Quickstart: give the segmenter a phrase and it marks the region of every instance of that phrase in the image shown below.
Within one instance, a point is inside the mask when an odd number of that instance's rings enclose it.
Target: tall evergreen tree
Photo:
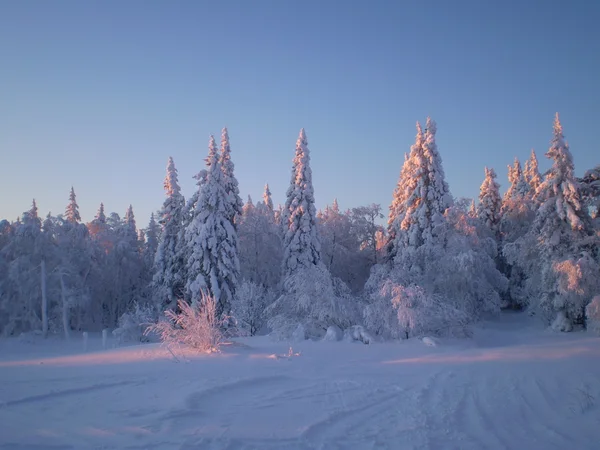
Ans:
[[[574,175],[574,164],[568,144],[564,140],[563,129],[557,112],[554,123],[553,137],[546,156],[554,161],[552,167],[537,190],[536,197],[540,205],[537,210],[533,224],[528,234],[517,241],[509,250],[509,255],[527,269],[527,284],[531,306],[545,315],[548,320],[553,321],[553,328],[569,332],[573,323],[583,319],[586,304],[591,300],[591,295],[581,285],[571,286],[571,291],[565,289],[561,273],[568,269],[573,273],[579,273],[581,278],[588,279],[595,277],[592,261],[598,247],[597,239],[594,239],[589,216],[582,206],[579,187]]]
[[[272,212],[274,211],[273,203],[272,199],[272,195],[268,184],[266,184],[264,190],[263,197],[263,201],[266,207]]]
[[[243,203],[240,197],[239,192],[238,182],[234,174],[234,165],[231,159],[231,154],[230,143],[227,128],[223,128],[221,138],[221,148],[219,162],[223,175],[223,183],[227,196],[228,201],[226,207],[226,213],[229,221],[236,226],[236,216],[240,215],[242,211]]]
[[[283,249],[284,247],[283,273],[285,277],[294,272],[297,268],[317,265],[321,258],[321,245],[316,224],[317,223],[314,193],[312,182],[312,171],[310,167],[310,155],[305,130],[301,129],[296,145],[296,149],[294,158],[290,185],[287,191],[287,197],[283,211],[282,224],[284,230]]]
[[[167,166],[167,172],[164,182],[164,187],[166,198],[160,213],[160,222],[162,226],[162,232],[155,258],[155,271],[152,284],[157,303],[163,310],[167,308],[172,309],[176,308],[177,301],[183,298],[185,282],[184,273],[185,263],[182,257],[182,244],[180,238],[181,229],[183,222],[183,218],[185,201],[178,182],[178,173],[172,157],[170,157]]]
[[[79,207],[76,201],[76,195],[73,187],[72,186],[70,193],[69,199],[69,203],[66,208],[65,213],[65,219],[69,222],[74,224],[76,223],[80,223],[81,219],[79,211]]]
[[[148,255],[148,259],[153,262],[159,245],[160,228],[157,222],[156,222],[154,213],[151,213],[150,220],[148,226],[146,230],[146,254]]]
[[[498,241],[500,238],[500,228],[502,201],[499,191],[499,184],[495,181],[497,176],[493,168],[491,169],[485,167],[485,178],[480,188],[478,211],[478,217],[491,231]]]
[[[399,240],[401,235],[401,225],[406,212],[406,205],[407,197],[411,191],[415,189],[415,180],[412,175],[415,170],[415,165],[420,161],[423,150],[424,134],[421,125],[417,121],[416,126],[417,132],[415,142],[411,147],[409,153],[404,155],[404,161],[396,187],[393,194],[393,199],[389,208],[389,212],[387,225],[388,237],[387,256],[392,262],[402,244]]]
[[[531,194],[535,195],[536,192],[542,181],[542,178],[539,171],[537,157],[535,152],[532,148],[530,158],[526,161],[523,175],[524,175],[525,180],[529,185],[531,189]]]
[[[191,249],[187,271],[188,277],[187,288],[194,300],[199,300],[201,290],[206,289],[215,299],[217,303],[217,311],[218,316],[229,315],[239,276],[239,268],[237,234],[231,219],[231,207],[230,198],[226,189],[224,176],[213,135],[209,142],[209,152],[207,160],[208,170],[206,180],[201,189],[193,220],[186,230],[187,242]]]
[[[404,213],[400,224],[402,247],[407,249],[416,248],[424,244],[435,245],[441,239],[440,235],[444,212],[452,205],[452,199],[446,182],[441,160],[435,139],[437,129],[436,124],[431,118],[427,118],[426,130],[421,150],[416,148],[414,154],[411,150],[411,156],[408,163],[406,194],[404,205]]]
[[[502,201],[509,199],[521,198],[527,195],[531,188],[529,184],[526,180],[519,161],[516,157],[513,164],[508,166],[508,175],[509,187],[505,193]]]

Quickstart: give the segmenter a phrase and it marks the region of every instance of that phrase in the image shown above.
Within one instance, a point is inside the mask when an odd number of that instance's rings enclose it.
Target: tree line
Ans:
[[[478,202],[451,196],[436,143],[437,125],[428,117],[424,131],[418,123],[416,139],[405,158],[389,210],[387,227],[380,226],[382,206],[374,204],[341,211],[336,201],[317,212],[315,205],[308,141],[303,129],[298,137],[285,204],[274,207],[268,184],[260,201],[241,201],[227,129],[222,130],[220,148],[211,135],[205,165],[195,177],[198,189],[186,200],[181,192],[174,160],[169,157],[164,185],[166,200],[144,229],[138,229],[131,205],[122,219],[116,212],[106,215],[102,203],[93,221],[82,224],[73,188],[64,214],[40,218],[36,203],[15,222],[0,221],[0,332],[6,336],[36,330],[69,334],[73,330],[120,329],[158,320],[165,309],[178,313],[178,299],[193,305],[208,292],[215,301],[218,316],[231,316],[238,328],[252,334],[269,331],[278,337],[317,338],[326,334],[399,338],[423,335],[469,335],[469,325],[486,315],[507,308],[527,309],[563,332],[588,323],[594,296],[599,292],[599,244],[600,166],[588,171],[581,179],[575,177],[572,157],[557,114],[548,156],[554,164],[544,175],[539,172],[535,151],[523,168],[517,159],[509,168],[509,188],[501,197],[494,169],[486,168]]]

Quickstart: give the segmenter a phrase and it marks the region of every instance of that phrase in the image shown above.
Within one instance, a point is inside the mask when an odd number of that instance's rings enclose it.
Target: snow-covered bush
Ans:
[[[374,343],[375,341],[374,339],[363,326],[358,325],[354,325],[345,330],[344,331],[344,339],[348,341],[355,342],[361,342],[367,345]]]
[[[232,315],[236,320],[240,329],[251,336],[253,336],[262,329],[266,322],[265,310],[269,304],[273,302],[273,292],[251,281],[244,280],[237,288],[232,307]]]
[[[272,336],[282,339],[287,339],[295,332],[299,324],[303,326],[307,338],[322,339],[329,325],[335,325],[343,329],[351,325],[355,318],[351,316],[355,309],[354,300],[348,289],[341,280],[332,280],[331,276],[322,264],[299,268],[285,279],[283,289],[283,294],[267,308],[267,312],[271,317],[268,323],[273,332]]]
[[[469,335],[468,326],[472,318],[469,314],[449,299],[437,294],[428,293],[424,288],[415,285],[405,286],[396,283],[389,279],[384,282],[376,296],[375,301],[365,309],[365,321],[367,326],[385,337],[396,339],[407,339],[413,337],[421,337],[426,335],[463,337]]]
[[[117,340],[118,343],[131,342],[146,342],[149,340],[147,335],[145,333],[146,328],[155,322],[157,316],[155,308],[150,305],[141,305],[137,302],[131,311],[124,314],[119,318],[118,327],[112,333]]]
[[[217,303],[213,297],[201,292],[201,302],[196,302],[191,305],[179,299],[178,306],[181,312],[177,314],[169,309],[165,313],[166,319],[153,324],[146,329],[145,334],[155,333],[160,337],[161,341],[169,347],[181,345],[203,352],[218,352],[225,336],[222,330],[228,319],[227,317],[218,317],[216,311]]]
[[[587,329],[590,331],[600,335],[600,295],[596,295],[592,300],[586,307]]]
[[[331,342],[340,341],[343,337],[343,332],[339,327],[335,325],[330,325],[332,326],[329,326],[323,339],[325,341],[333,341]]]
[[[600,291],[600,283],[597,276],[599,269],[598,264],[587,252],[582,254],[580,258],[576,259],[571,258],[554,264],[553,269],[557,276],[556,285],[557,294],[552,298],[552,305],[547,306],[557,311],[564,311],[564,315],[569,318],[571,322],[579,323],[583,322],[587,303],[590,301],[591,294]],[[560,331],[570,331],[572,327],[566,329]]]

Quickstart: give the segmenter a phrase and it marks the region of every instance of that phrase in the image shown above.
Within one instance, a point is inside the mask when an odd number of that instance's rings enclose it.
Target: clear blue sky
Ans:
[[[259,199],[265,182],[270,183],[275,203],[283,202],[299,128],[305,127],[312,155],[314,183],[318,209],[337,197],[342,208],[377,202],[387,211],[404,156],[415,138],[415,122],[430,115],[438,122],[438,143],[450,188],[455,196],[477,196],[486,165],[496,168],[502,188],[506,189],[506,166],[517,156],[524,160],[535,147],[543,169],[550,167],[544,157],[550,139],[554,112],[560,112],[578,174],[600,162],[597,128],[600,120],[600,2],[591,0],[557,1],[332,1],[250,0],[228,1],[66,1],[0,0],[0,218],[16,219],[36,197],[41,214],[63,212],[71,185],[75,187],[84,221],[92,219],[100,202],[122,215],[132,202],[139,226],[146,226],[150,213],[160,207],[164,198],[162,184],[168,155],[173,155],[186,198],[195,187],[192,175],[203,167],[209,133],[218,136],[223,125],[229,127],[233,156],[242,195]]]

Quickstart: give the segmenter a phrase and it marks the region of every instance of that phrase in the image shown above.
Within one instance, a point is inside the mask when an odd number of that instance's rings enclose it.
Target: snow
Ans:
[[[290,346],[264,337],[243,338],[237,345],[226,346],[221,354],[197,355],[190,354],[176,362],[168,351],[155,343],[101,351],[101,337],[90,334],[88,352],[84,352],[82,340],[34,339],[34,343],[13,339],[0,341],[0,448],[100,448],[313,449],[514,448],[541,449],[562,448],[595,449],[600,439],[600,339],[585,333],[557,334],[545,331],[524,314],[511,313],[494,322],[483,322],[471,340],[445,340],[442,347],[426,347],[419,339],[366,345],[347,342],[301,342]]]

